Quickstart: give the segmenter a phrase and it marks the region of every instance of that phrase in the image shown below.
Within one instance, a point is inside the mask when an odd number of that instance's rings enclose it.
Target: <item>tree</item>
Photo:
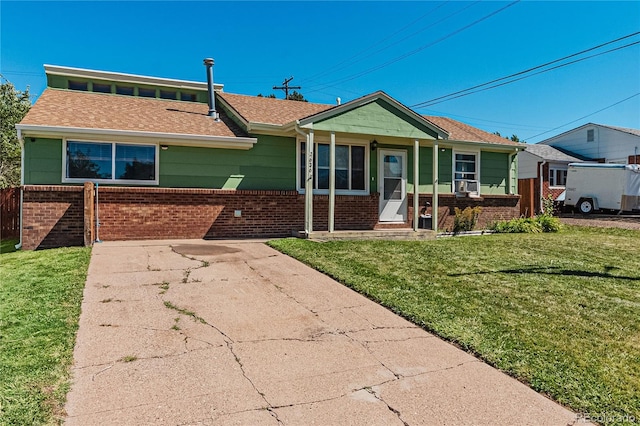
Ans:
[[[256,96],[259,97],[272,98],[276,98],[275,94],[272,94],[274,93],[265,96],[260,93]]]
[[[290,94],[288,95],[287,99],[290,100],[306,102],[308,102],[309,101],[305,99],[303,95],[295,90]]]
[[[30,96],[28,87],[24,92],[16,90],[13,84],[6,80],[0,83],[0,189],[17,186],[21,185],[20,184],[21,148],[17,135],[17,131],[15,125],[21,121],[29,110],[31,106]]]

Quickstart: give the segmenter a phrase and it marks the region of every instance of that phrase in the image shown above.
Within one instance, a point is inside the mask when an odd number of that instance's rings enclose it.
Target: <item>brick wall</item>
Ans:
[[[84,234],[83,188],[68,186],[24,186],[23,191],[23,223],[22,240],[24,249],[41,249],[68,246],[83,246]]]
[[[97,209],[85,204],[94,202],[89,198],[84,202],[86,191],[81,186],[25,186],[23,212],[23,248],[30,249],[82,245],[90,230],[84,231],[93,221],[84,215],[97,215],[101,225],[95,235],[103,241],[147,239],[284,237],[304,229],[304,196],[294,191],[269,191],[108,187],[99,187]],[[445,194],[440,196],[440,229],[453,228],[454,207],[464,208],[469,205],[480,205],[484,208],[479,220],[479,228],[495,220],[512,218],[519,216],[519,196],[485,196],[479,199],[461,198]],[[378,221],[378,193],[368,196],[336,196],[335,230],[363,230],[376,228]],[[328,195],[316,195],[313,200],[314,230],[326,230],[328,226]],[[421,205],[432,199],[429,195],[420,196]],[[412,218],[412,194],[409,198],[409,218]],[[235,216],[235,211],[240,211],[240,217]]]
[[[455,211],[456,207],[462,210],[468,207],[474,207],[479,206],[483,209],[478,218],[476,229],[484,229],[493,222],[500,220],[507,220],[519,217],[520,213],[520,195],[485,195],[477,198],[473,197],[457,197],[453,194],[440,194],[438,198],[439,203],[438,210],[438,228],[441,230],[452,230],[454,225]],[[432,204],[432,196],[427,194],[421,194],[419,197],[419,204],[421,210],[427,201]],[[409,225],[412,226],[413,212],[413,194],[409,194]],[[428,213],[432,213],[431,206],[428,209]]]

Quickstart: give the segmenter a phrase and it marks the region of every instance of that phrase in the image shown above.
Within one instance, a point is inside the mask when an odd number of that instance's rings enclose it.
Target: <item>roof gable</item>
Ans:
[[[398,102],[383,92],[379,91],[347,103],[305,118],[300,120],[300,126],[321,130],[382,136],[424,139],[442,139],[448,136],[446,131]]]

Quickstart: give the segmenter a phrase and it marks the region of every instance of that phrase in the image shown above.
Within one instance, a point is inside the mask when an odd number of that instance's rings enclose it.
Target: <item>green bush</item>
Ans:
[[[466,231],[472,231],[476,225],[478,217],[482,210],[482,208],[478,206],[472,208],[468,207],[463,210],[461,210],[455,206],[454,210],[455,214],[453,232],[456,233]]]
[[[490,229],[498,233],[531,233],[554,232],[558,232],[561,228],[561,224],[558,218],[544,214],[533,218],[520,218],[507,221],[500,221],[493,224]]]

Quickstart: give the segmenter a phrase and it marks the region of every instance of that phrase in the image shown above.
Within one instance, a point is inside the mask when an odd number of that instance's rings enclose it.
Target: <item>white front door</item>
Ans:
[[[407,216],[406,176],[407,152],[394,150],[383,150],[379,150],[378,187],[380,196],[379,203],[379,222],[406,222]]]

